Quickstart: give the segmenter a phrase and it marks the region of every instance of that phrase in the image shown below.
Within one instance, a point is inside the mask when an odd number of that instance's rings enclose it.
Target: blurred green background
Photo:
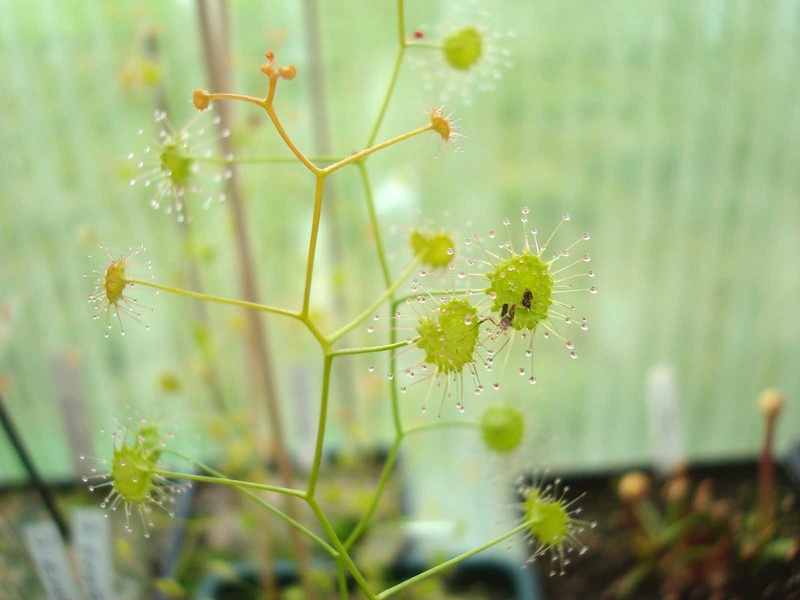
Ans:
[[[449,230],[457,240],[496,228],[528,205],[533,225],[548,233],[565,211],[573,216],[556,241],[564,246],[587,230],[598,296],[575,295],[578,312],[589,318],[590,330],[576,339],[580,359],[573,362],[555,341],[540,343],[533,388],[511,373],[493,398],[522,407],[531,426],[524,453],[502,469],[593,470],[650,461],[659,442],[651,435],[649,391],[655,378],[674,386],[679,412],[660,416],[659,430],[672,418],[688,458],[716,460],[755,454],[762,430],[755,399],[765,386],[781,386],[790,400],[777,437],[779,451],[800,433],[799,379],[797,375],[800,232],[800,4],[796,1],[519,0],[481,6],[491,17],[476,16],[495,33],[515,32],[499,40],[513,64],[489,93],[461,87],[447,105],[461,120],[463,153],[439,150],[436,140],[421,136],[369,159],[373,188],[397,275],[407,260],[408,229],[426,223]],[[194,211],[190,241],[173,218],[149,208],[146,190],[127,183],[137,172],[127,153],[140,153],[157,132],[152,113],[161,102],[178,128],[192,116],[191,90],[208,87],[193,1],[101,2],[97,0],[0,0],[0,54],[3,58],[0,183],[0,383],[9,409],[42,472],[57,481],[77,477],[76,454],[109,455],[111,442],[99,431],[136,410],[175,429],[175,444],[212,453],[206,433],[218,399],[231,409],[244,409],[255,389],[247,374],[242,316],[237,309],[209,305],[207,326],[199,326],[186,299],[139,290],[136,297],[157,310],[144,316],[151,332],[128,320],[124,338],[114,329],[107,340],[86,301],[94,286],[81,275],[103,265],[99,243],[123,250],[143,243],[156,281],[190,287],[186,261],[197,260],[206,292],[239,297],[232,227],[225,204]],[[363,147],[384,93],[396,50],[394,2],[320,2],[325,87],[333,154],[343,156]],[[300,165],[240,165],[263,301],[288,308],[300,306],[314,179]],[[293,139],[312,154],[312,104],[302,5],[295,2],[232,2],[231,91],[262,96],[267,86],[258,68],[267,48],[298,68],[297,80],[281,83],[275,105]],[[380,293],[380,277],[358,173],[351,167],[333,176],[344,258],[340,265],[330,258],[331,223],[325,222],[312,307],[327,329],[343,324]],[[294,454],[307,457],[315,432],[321,359],[312,339],[291,323],[269,318],[270,338]],[[327,447],[383,445],[392,438],[384,377],[367,373],[368,357],[355,357],[336,364],[333,416]],[[444,81],[431,50],[410,49],[379,141],[426,123],[420,109],[439,104]],[[449,431],[424,437],[408,458],[431,471],[469,469],[481,452],[477,434]],[[289,156],[263,114],[253,106],[234,106],[233,142],[240,156]],[[410,1],[406,13],[406,30],[423,29],[433,41],[446,12],[437,2]],[[0,436],[0,481],[20,481],[24,476],[4,436]],[[446,405],[447,418],[475,418],[492,397],[465,397],[466,415]],[[429,423],[437,411],[420,414],[421,396],[401,397],[410,420]],[[347,338],[354,344],[381,339],[359,329]],[[207,385],[211,368],[218,383],[217,395]],[[443,452],[460,459],[442,464]]]

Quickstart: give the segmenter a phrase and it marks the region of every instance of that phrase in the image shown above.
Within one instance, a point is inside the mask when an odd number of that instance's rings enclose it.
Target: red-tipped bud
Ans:
[[[274,52],[268,50],[265,54],[268,62],[262,65],[260,69],[263,73],[269,76],[273,75],[275,71],[274,66]]]

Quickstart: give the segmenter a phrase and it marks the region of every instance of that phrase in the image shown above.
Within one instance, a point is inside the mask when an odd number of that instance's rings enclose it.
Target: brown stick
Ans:
[[[758,466],[758,518],[760,543],[767,541],[771,536],[774,530],[775,510],[775,467],[772,455],[772,448],[776,418],[776,415],[768,415],[765,420],[765,431]]]
[[[759,544],[764,544],[771,538],[775,531],[776,525],[776,479],[775,466],[772,454],[772,447],[777,420],[785,401],[784,395],[781,391],[774,388],[770,388],[763,391],[759,398],[759,408],[765,420],[765,428],[758,466],[758,500],[757,519]]]

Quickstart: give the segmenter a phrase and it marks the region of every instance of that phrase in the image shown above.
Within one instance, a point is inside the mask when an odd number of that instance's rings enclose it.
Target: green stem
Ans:
[[[397,5],[398,33],[398,48],[388,86],[374,124],[367,141],[366,146],[372,146],[376,138],[381,125],[383,121],[398,78],[400,69],[407,44],[405,37],[404,14],[404,4],[403,0],[398,0]]]
[[[306,527],[279,509],[273,506],[258,496],[253,492],[249,490],[239,488],[241,492],[283,520],[290,526],[301,532],[318,545],[334,559],[338,559],[340,554],[329,544]]]
[[[310,238],[303,298],[303,303],[301,313],[302,318],[308,316],[310,296],[314,265],[318,237],[320,225],[324,184],[326,173],[319,173],[316,178],[314,205],[312,221],[312,228]]]
[[[122,283],[129,285],[145,286],[174,294],[201,300],[251,309],[259,311],[282,315],[296,319],[302,320],[298,313],[289,310],[256,303],[204,294],[142,280],[126,279]]]
[[[329,342],[333,343],[354,328],[373,313],[378,307],[390,297],[412,272],[419,262],[419,258],[415,258],[407,267],[394,283],[366,309],[357,317],[348,324],[332,334],[328,338]]]
[[[151,472],[158,475],[169,478],[187,480],[219,485],[225,485],[231,487],[246,488],[278,493],[303,499],[306,499],[306,493],[300,490],[250,482],[230,479],[225,477],[213,477],[181,473],[157,469],[153,469]]]
[[[312,334],[315,337],[322,347],[324,353],[330,346],[330,344],[313,321],[308,315],[300,315],[300,318],[305,325]]]
[[[401,48],[406,45],[405,33],[404,8],[404,0],[397,0],[398,42]]]
[[[388,455],[377,486],[369,507],[364,515],[344,543],[344,547],[349,550],[362,533],[377,508],[387,483],[402,442],[406,435],[417,433],[426,430],[441,427],[479,427],[479,424],[474,422],[454,421],[445,421],[425,424],[409,428],[397,436]]]
[[[303,533],[313,541],[320,545],[332,558],[338,559],[339,553],[330,545],[303,525],[280,510],[267,502],[248,489],[238,488],[240,491],[299,531]],[[195,465],[216,477],[227,479],[225,475],[218,471],[198,461],[171,450],[164,450]]]
[[[399,396],[397,382],[397,378],[393,378],[390,382],[390,397],[392,412],[392,417],[396,436],[401,439],[404,434],[399,405]],[[390,356],[389,369],[390,373],[397,373],[397,362],[396,353],[392,352]],[[397,340],[397,330],[393,327],[390,331],[390,343],[395,343]],[[395,299],[391,307],[392,314],[396,313],[399,301]]]
[[[425,289],[424,295],[430,297],[443,297],[445,298],[459,295],[452,290],[429,290]],[[419,293],[405,295],[395,299],[392,310],[396,311],[400,305],[404,303],[408,300],[415,300],[420,297]]]
[[[397,383],[397,378],[393,377],[390,382],[390,397],[393,423],[396,436],[403,436],[403,431],[402,420],[400,413],[398,388]],[[392,352],[390,356],[389,367],[389,373],[393,374],[397,372],[397,364],[396,353]],[[397,332],[393,329],[390,333],[390,342],[396,342]]]
[[[420,425],[414,426],[404,430],[404,434],[407,435],[414,434],[422,431],[447,427],[480,428],[480,424],[472,421],[436,421],[438,422],[427,423]]]
[[[433,129],[433,125],[429,123],[426,125],[376,145],[369,147],[338,162],[319,171],[327,175],[352,163],[360,160],[376,152],[420,134]]]
[[[276,130],[286,145],[299,160],[313,173],[319,177],[321,170],[308,159],[293,142],[284,129],[272,104],[277,83],[277,78],[270,77],[269,95],[262,105],[268,114]]]
[[[429,42],[419,42],[415,41],[413,42],[408,42],[407,45],[408,48],[424,48],[431,49],[442,50],[443,48],[442,44]]]
[[[396,387],[392,381],[392,400],[396,433],[396,437],[382,470],[378,485],[367,510],[346,540],[344,547],[348,550],[360,536],[375,512],[380,501],[392,471],[404,434],[400,425]],[[374,234],[377,252],[386,288],[392,288],[390,272],[381,234],[381,229],[376,210],[373,193],[366,162],[360,161],[356,163],[362,180],[370,221]],[[399,72],[406,43],[404,29],[404,11],[403,0],[397,0],[399,45],[389,85],[366,146],[372,146],[387,110]],[[389,350],[406,346],[408,342],[396,342],[396,331],[391,329],[391,343],[381,348]],[[391,305],[391,315],[395,311],[394,289],[388,295]],[[393,352],[391,359],[394,364],[394,353]]]
[[[370,504],[367,510],[344,543],[344,549],[349,550],[364,530],[375,511],[376,510],[390,476],[403,438],[399,435],[396,439],[388,455],[381,474],[377,487]]]
[[[349,596],[347,588],[346,571],[344,566],[341,560],[337,560],[337,567],[339,587],[340,596],[341,600],[348,600]]]
[[[335,531],[316,500],[312,497],[308,497],[307,500],[311,508],[323,529],[329,537],[332,545],[340,553],[340,559],[345,565],[368,600],[376,600],[376,595],[370,590],[366,581],[349,555],[339,539]]]
[[[366,200],[371,227],[374,235],[376,248],[386,287],[391,285],[391,277],[385,250],[381,234],[381,229],[375,206],[373,193],[366,164],[363,160],[355,164],[358,167],[365,193]]]
[[[326,354],[324,357],[323,374],[319,420],[315,451],[314,459],[309,479],[306,496],[309,501],[313,499],[321,465],[325,434],[328,408],[328,404],[333,356]]]
[[[223,164],[245,164],[249,163],[260,164],[298,164],[297,157],[232,157],[230,158],[220,157],[187,156],[183,158],[198,163]],[[308,157],[311,162],[328,163],[333,164],[343,159],[345,157]]]
[[[440,572],[493,546],[498,544],[529,527],[528,523],[523,523],[508,532],[477,548],[473,549],[423,572],[379,593],[376,597],[378,600],[382,600],[387,597],[396,593],[415,583]]]
[[[396,342],[392,344],[388,344],[380,346],[370,346],[364,347],[348,348],[337,350],[333,350],[329,352],[329,356],[336,356],[371,353],[379,352],[402,348],[413,342],[413,341],[405,340],[400,342]]]

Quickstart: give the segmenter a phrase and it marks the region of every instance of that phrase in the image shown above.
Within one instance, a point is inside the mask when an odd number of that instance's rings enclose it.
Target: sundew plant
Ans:
[[[263,135],[277,135],[314,184],[305,269],[295,274],[301,294],[295,306],[277,306],[261,301],[252,284],[254,258],[243,245],[239,255],[244,298],[222,297],[160,283],[149,275],[150,260],[140,246],[119,252],[103,246],[104,264],[88,275],[96,281],[90,299],[104,334],[146,325],[153,304],[184,299],[246,308],[253,355],[261,366],[269,364],[258,313],[299,323],[313,338],[321,351],[319,400],[309,421],[318,423],[310,469],[300,475],[288,454],[280,405],[272,394],[267,394],[271,456],[276,469],[272,484],[230,478],[217,469],[175,451],[154,422],[130,420],[113,437],[113,455],[88,478],[93,489],[105,489],[104,508],[124,507],[128,529],[153,530],[153,512],[171,513],[172,497],[186,481],[237,488],[294,531],[290,542],[308,594],[316,596],[308,576],[311,556],[324,555],[336,566],[339,597],[349,598],[348,582],[353,582],[366,599],[386,598],[518,534],[533,545],[531,560],[546,554],[553,562],[552,573],[563,573],[570,551],[584,551],[579,535],[589,524],[577,519],[580,510],[564,489],[541,482],[519,487],[521,518],[498,537],[390,587],[380,587],[355,561],[353,547],[373,521],[402,446],[422,431],[430,431],[458,420],[480,431],[487,450],[503,457],[520,445],[528,418],[522,411],[497,401],[501,373],[510,369],[519,374],[518,386],[547,385],[548,374],[536,371],[539,346],[559,344],[566,357],[577,358],[576,339],[590,327],[574,302],[597,292],[584,248],[590,234],[571,230],[570,215],[564,214],[557,222],[534,224],[536,207],[521,200],[518,214],[483,232],[453,232],[451,223],[408,231],[404,269],[394,274],[388,256],[385,225],[378,219],[369,166],[371,156],[420,136],[435,138],[431,150],[441,158],[457,149],[470,124],[459,119],[457,105],[436,103],[420,85],[420,111],[407,114],[407,132],[385,140],[380,134],[402,65],[410,52],[424,53],[458,76],[487,77],[499,68],[499,37],[489,32],[479,10],[474,24],[459,23],[455,31],[427,32],[406,30],[403,0],[396,1],[396,59],[374,122],[364,124],[364,147],[343,156],[315,157],[296,144],[282,117],[281,91],[307,75],[292,65],[292,58],[267,51],[261,67],[264,95],[251,95],[214,87],[225,84],[219,70],[211,69],[211,89],[186,90],[197,112],[214,111],[215,142],[198,146],[189,136],[196,122],[175,129],[165,113],[156,114],[160,131],[156,143],[129,158],[141,169],[130,185],[144,188],[152,206],[171,214],[180,227],[189,227],[194,210],[232,210],[235,228],[247,221],[234,195],[219,190],[233,177],[232,164],[279,171],[286,167],[277,159],[254,159],[233,153],[224,106],[237,102],[269,119]],[[336,415],[330,409],[332,371],[337,360],[351,355],[370,355],[370,377],[385,389],[381,394],[390,408],[394,437],[373,494],[359,521],[345,534],[335,528],[319,500],[318,489],[325,476],[326,430]],[[330,183],[345,169],[355,170],[363,187],[374,252],[381,268],[383,292],[365,300],[355,319],[332,326],[313,312],[315,272]],[[399,408],[413,386],[423,387],[425,424],[407,426]],[[373,345],[347,345],[348,333],[361,329]],[[191,463],[185,472],[166,469],[164,461],[171,456]],[[478,395],[486,408],[480,420],[471,420],[470,405]],[[430,469],[446,468],[441,457],[431,459]],[[139,303],[145,289],[162,292]],[[480,177],[479,173],[465,172],[463,177]],[[214,53],[206,38],[205,51]],[[208,167],[222,165],[218,174]],[[568,359],[564,368],[576,368]]]

